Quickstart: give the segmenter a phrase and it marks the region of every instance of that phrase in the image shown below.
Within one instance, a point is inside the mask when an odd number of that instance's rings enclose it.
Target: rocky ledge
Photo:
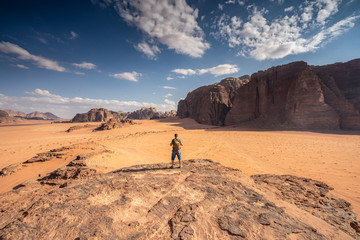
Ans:
[[[235,169],[229,168],[208,160],[193,160],[185,161],[182,168],[169,169],[169,164],[139,165],[104,174],[98,174],[90,169],[84,169],[86,164],[80,156],[65,169],[58,170],[41,179],[29,181],[7,193],[0,195],[0,239],[360,239],[359,230],[359,223],[356,219],[356,214],[351,211],[350,203],[338,198],[331,193],[331,188],[324,183],[308,179],[292,176],[258,175],[250,177]],[[79,175],[75,168],[83,169]]]

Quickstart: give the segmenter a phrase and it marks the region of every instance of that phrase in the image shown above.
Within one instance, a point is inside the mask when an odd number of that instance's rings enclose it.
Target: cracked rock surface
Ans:
[[[0,239],[359,239],[359,225],[349,203],[331,194],[331,188],[324,183],[293,176],[259,175],[250,177],[235,169],[229,168],[208,160],[191,160],[183,162],[183,168],[169,169],[170,164],[139,165],[104,174],[92,173],[84,174],[80,177],[66,173],[66,184],[41,184],[41,182],[65,178],[63,172],[58,170],[39,181],[34,180],[26,182],[22,186],[0,196]],[[82,164],[71,163],[68,168],[83,168]]]

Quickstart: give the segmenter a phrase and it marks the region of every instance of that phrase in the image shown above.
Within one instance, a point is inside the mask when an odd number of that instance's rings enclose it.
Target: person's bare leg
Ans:
[[[179,168],[182,168],[181,160],[179,158]]]
[[[171,168],[174,168],[174,160],[172,160],[172,163]]]

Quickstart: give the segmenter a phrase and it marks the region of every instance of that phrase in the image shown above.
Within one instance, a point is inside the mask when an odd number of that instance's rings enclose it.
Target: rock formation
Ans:
[[[118,128],[121,128],[127,125],[131,125],[135,124],[131,119],[119,120],[113,119],[111,119],[101,124],[99,127],[95,129],[95,131],[110,130]]]
[[[147,120],[152,118],[157,112],[156,108],[152,107],[149,108],[143,107],[140,109],[135,111],[128,114],[127,117],[129,119]]]
[[[100,108],[94,108],[92,109],[86,113],[80,113],[76,114],[74,118],[70,121],[75,122],[104,122],[109,120],[113,118],[118,119],[119,115],[117,112],[106,110],[108,109]]]
[[[171,110],[171,111],[160,112],[156,112],[150,119],[161,119],[171,117],[176,117],[177,113],[175,110]]]
[[[218,125],[224,125],[225,116],[231,108],[238,89],[245,84],[248,83],[250,77],[248,75],[238,78],[227,78],[218,83],[206,86],[201,87],[191,92],[187,95],[186,99],[180,101],[178,105],[177,116],[183,118],[188,117],[192,118],[201,123],[207,124]]]
[[[0,239],[183,239],[342,239],[360,239],[359,223],[349,203],[335,196],[330,192],[331,188],[322,182],[292,176],[256,175],[252,179],[238,171],[207,160],[195,160],[185,161],[182,169],[168,169],[169,164],[139,165],[100,175],[93,169],[86,166],[87,156],[78,156],[65,167],[57,170],[44,177],[21,184],[9,192],[0,195]]]
[[[225,125],[241,124],[256,127],[302,129],[360,129],[360,58],[346,63],[339,63],[323,66],[310,66],[303,62],[295,62],[285,65],[272,68],[252,74],[248,83],[237,88],[231,103],[227,106],[226,111],[214,111],[214,105],[209,104],[209,96],[213,92],[206,86],[195,90],[189,94],[184,101],[180,101],[178,105],[178,116],[183,117],[191,117],[201,123],[207,124],[220,125],[219,122]],[[228,94],[224,91],[225,99]]]

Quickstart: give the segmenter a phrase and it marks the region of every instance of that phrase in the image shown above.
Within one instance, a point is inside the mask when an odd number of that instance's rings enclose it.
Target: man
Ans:
[[[178,137],[178,135],[179,134],[175,133],[175,138],[171,140],[170,146],[172,146],[173,147],[171,159],[172,160],[172,164],[171,168],[174,168],[174,161],[176,156],[178,157],[179,163],[179,168],[181,168],[182,167],[181,162],[181,152],[180,150],[183,145],[181,141]]]

